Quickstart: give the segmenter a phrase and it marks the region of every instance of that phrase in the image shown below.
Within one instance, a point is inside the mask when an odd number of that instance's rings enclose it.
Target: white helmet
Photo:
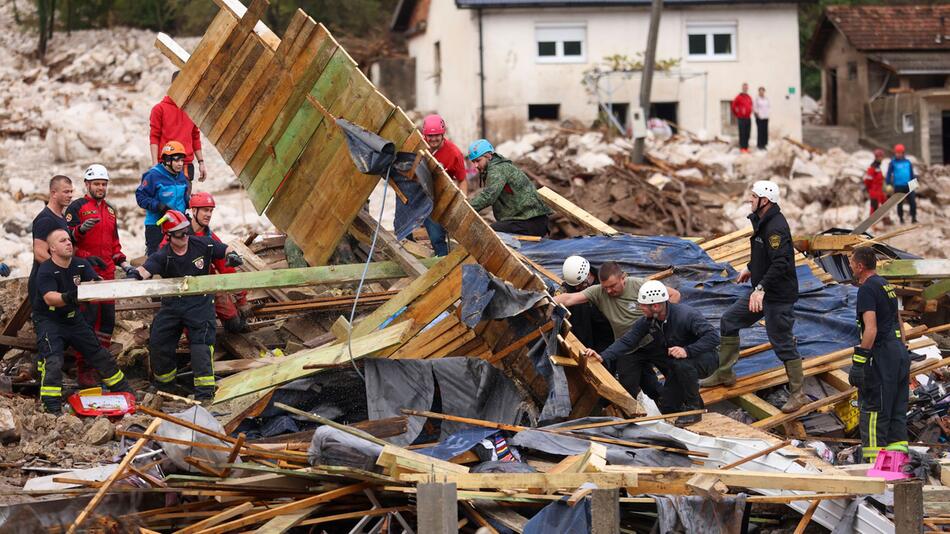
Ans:
[[[100,180],[109,180],[109,175],[107,169],[103,165],[99,164],[93,164],[88,167],[83,174],[83,176],[85,181]]]
[[[660,303],[669,301],[669,296],[667,288],[661,281],[651,280],[646,282],[640,287],[638,295],[638,303],[646,305]]]
[[[565,283],[572,287],[577,286],[586,281],[590,272],[590,263],[582,256],[573,255],[568,257],[563,264],[562,269],[562,275]]]
[[[773,203],[779,204],[780,192],[778,185],[771,181],[763,180],[761,181],[756,181],[752,187],[752,193],[758,197],[763,197]]]

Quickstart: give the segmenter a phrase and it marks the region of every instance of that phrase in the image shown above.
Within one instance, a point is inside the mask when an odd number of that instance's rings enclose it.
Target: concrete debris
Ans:
[[[20,436],[16,421],[10,408],[6,407],[2,407],[0,410],[0,444],[4,444],[19,441]]]
[[[115,431],[114,425],[105,417],[95,418],[95,422],[86,430],[83,440],[93,445],[101,445],[109,441],[114,437]]]

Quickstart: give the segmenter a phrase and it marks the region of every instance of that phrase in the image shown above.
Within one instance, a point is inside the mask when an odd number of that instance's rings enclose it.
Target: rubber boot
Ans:
[[[736,378],[733,368],[739,358],[739,336],[723,336],[721,339],[719,359],[719,368],[708,377],[699,382],[701,387],[711,387],[720,385],[731,386],[736,383]]]
[[[782,413],[792,413],[797,411],[810,402],[808,398],[803,392],[803,387],[804,377],[802,363],[800,358],[784,362],[789,384],[789,399],[781,408]]]

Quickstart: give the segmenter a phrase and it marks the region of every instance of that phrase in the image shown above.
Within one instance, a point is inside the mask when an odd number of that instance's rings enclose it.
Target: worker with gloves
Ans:
[[[854,249],[849,261],[854,279],[859,285],[856,308],[858,322],[861,332],[860,344],[854,348],[848,383],[858,388],[858,399],[860,411],[859,423],[861,439],[861,454],[864,461],[873,463],[882,448],[907,452],[907,415],[909,392],[910,357],[904,342],[904,328],[899,316],[899,307],[894,287],[885,279],[876,273],[876,255],[872,246]]]
[[[75,247],[75,256],[88,262],[94,269],[98,277],[104,280],[114,280],[117,264],[128,274],[133,268],[122,251],[118,232],[116,210],[105,201],[110,177],[104,165],[93,164],[83,174],[86,193],[83,197],[75,200],[67,207],[65,216]],[[84,316],[104,348],[110,347],[115,324],[115,301],[86,302],[81,307]],[[81,356],[77,356],[77,379],[81,387],[90,387],[99,381],[93,370],[85,366]]]
[[[874,160],[870,165],[867,170],[863,180],[870,202],[870,214],[873,214],[878,207],[885,202],[887,197],[883,191],[884,179],[883,174],[880,167],[885,154],[883,150],[879,149],[874,149]]]
[[[732,386],[737,381],[733,369],[739,358],[740,341],[739,331],[754,324],[764,317],[767,335],[774,351],[785,367],[789,385],[789,399],[780,409],[785,413],[795,412],[809,402],[803,391],[804,376],[801,358],[793,332],[794,320],[794,305],[798,298],[798,283],[790,228],[779,207],[780,192],[776,183],[769,181],[758,181],[753,184],[749,198],[753,231],[750,238],[751,258],[748,265],[738,276],[737,283],[750,282],[753,288],[751,294],[740,298],[725,311],[721,318],[720,330],[721,338],[719,369],[700,384],[705,388],[719,385]]]
[[[425,116],[422,127],[422,132],[431,153],[445,170],[448,176],[454,180],[463,194],[467,195],[466,171],[463,154],[457,146],[445,136],[446,130],[446,124],[442,117],[436,114]],[[433,220],[430,216],[425,219],[424,224],[436,257],[447,256],[449,251],[446,231],[441,225]]]
[[[575,326],[574,314],[579,311],[581,328],[577,333],[578,339],[586,346],[599,352],[624,335],[644,314],[637,300],[640,288],[646,283],[646,279],[628,276],[615,261],[607,261],[599,269],[599,284],[593,284],[590,262],[581,256],[571,256],[566,259],[562,267],[562,273],[565,283],[579,288],[586,283],[586,287],[556,295],[553,301],[566,307],[571,313],[572,331]],[[626,372],[621,373],[615,362],[608,362],[607,367],[635,398],[640,391],[656,401],[660,401],[660,384],[652,367],[644,367],[636,382],[630,383]],[[604,317],[609,324],[610,330],[606,337],[595,332],[586,332],[583,327],[585,315],[590,316],[595,312]],[[680,294],[676,289],[667,287],[666,291],[673,303],[679,302]],[[592,339],[584,340],[585,335]]]
[[[146,211],[145,226],[146,256],[150,256],[158,249],[163,237],[161,229],[156,223],[168,210],[175,210],[184,213],[188,207],[188,192],[190,184],[183,171],[186,153],[182,144],[177,141],[170,141],[161,148],[161,161],[144,173],[140,184],[135,193],[137,204]]]
[[[132,392],[123,372],[117,368],[114,357],[102,347],[92,328],[80,314],[77,297],[79,283],[100,279],[88,261],[74,256],[72,241],[68,230],[55,229],[47,237],[51,258],[42,263],[37,270],[32,300],[33,320],[36,331],[38,356],[37,367],[40,373],[40,399],[46,411],[56,415],[62,414],[62,372],[65,346],[69,346],[75,349],[101,376],[106,387],[112,391]]]
[[[246,318],[240,309],[247,304],[247,290],[233,293],[219,293],[215,295],[215,315],[221,322],[226,331],[234,333],[248,332]],[[215,242],[222,243],[221,239],[210,229],[210,223],[216,204],[212,194],[205,192],[200,192],[192,195],[189,202],[192,213],[190,231],[192,235],[211,238]],[[211,274],[228,274],[236,272],[235,268],[228,265],[225,259],[214,259],[212,263]],[[161,246],[166,244],[168,240],[167,235]]]
[[[664,413],[698,410],[704,407],[699,391],[699,380],[709,375],[716,367],[716,349],[719,343],[719,335],[713,325],[706,320],[700,312],[684,304],[671,304],[668,289],[659,281],[651,280],[640,286],[637,301],[643,315],[626,333],[600,354],[592,349],[585,350],[585,357],[605,362],[616,361],[619,373],[627,379],[620,382],[626,387],[636,389],[643,369],[656,367],[664,374],[665,381],[660,390],[659,408]],[[674,422],[678,427],[700,422],[701,414],[679,416]]]
[[[889,195],[895,192],[900,193],[909,193],[906,198],[899,203],[897,207],[897,212],[901,225],[904,221],[903,205],[906,201],[909,205],[909,210],[912,224],[917,224],[916,197],[916,192],[910,190],[910,182],[915,179],[915,176],[912,163],[905,156],[905,148],[903,144],[898,144],[894,146],[894,157],[889,164],[886,175],[886,183],[888,186]]]
[[[176,349],[183,330],[187,327],[190,350],[195,400],[208,401],[214,398],[215,380],[213,368],[213,354],[215,339],[214,297],[210,295],[190,295],[178,297],[162,297],[160,308],[151,324],[149,345],[151,369],[159,389],[173,391],[177,372]],[[243,263],[242,258],[229,247],[208,237],[190,235],[190,221],[178,210],[169,210],[158,222],[169,239],[168,244],[149,256],[143,265],[137,269],[136,277],[147,279],[155,274],[165,278],[208,275],[214,260],[225,259],[227,266],[235,267]]]
[[[513,234],[543,237],[548,234],[548,219],[552,211],[543,202],[538,195],[535,186],[524,172],[508,159],[494,152],[494,148],[486,139],[480,139],[470,145],[468,157],[479,171],[480,183],[484,188],[468,202],[477,213],[491,205],[496,221],[489,226],[496,231]]]

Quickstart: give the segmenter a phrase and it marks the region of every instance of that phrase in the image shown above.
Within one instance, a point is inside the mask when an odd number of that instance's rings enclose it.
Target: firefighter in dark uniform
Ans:
[[[910,357],[904,342],[903,325],[899,317],[897,297],[893,286],[876,272],[876,256],[871,246],[855,249],[849,260],[855,281],[859,284],[856,314],[861,333],[861,342],[855,348],[848,382],[858,388],[860,414],[861,454],[864,461],[873,463],[882,448],[907,452],[907,417],[909,390]]]
[[[714,326],[705,319],[700,312],[684,304],[671,304],[667,288],[660,281],[650,280],[641,286],[638,296],[638,302],[644,314],[628,331],[601,354],[589,349],[584,353],[587,358],[595,358],[603,362],[623,361],[628,379],[636,383],[642,374],[642,369],[655,367],[661,371],[666,378],[660,392],[659,408],[665,414],[699,409],[704,406],[699,391],[699,380],[709,375],[716,367],[716,352],[719,341],[719,336]],[[700,422],[701,414],[679,416],[674,423],[681,426]]]
[[[91,264],[98,276],[104,280],[114,280],[117,266],[121,267],[127,275],[133,268],[122,251],[118,233],[116,211],[105,199],[108,190],[109,174],[104,165],[92,164],[83,174],[87,195],[73,201],[67,208],[65,217],[75,244],[75,255]],[[84,303],[81,308],[87,321],[93,328],[103,347],[109,350],[115,325],[115,300]],[[76,358],[76,376],[81,387],[88,387],[98,381],[94,371],[85,365],[81,357]]]
[[[112,355],[101,346],[92,328],[82,316],[79,310],[77,296],[77,286],[82,282],[97,280],[97,276],[88,261],[73,256],[73,246],[68,230],[56,229],[46,237],[52,258],[42,263],[37,270],[32,301],[34,323],[36,330],[38,358],[37,366],[41,377],[40,397],[46,411],[57,415],[62,413],[62,371],[65,346],[72,346],[102,376],[105,386],[112,391],[132,392],[122,371],[118,369]]]
[[[159,389],[173,390],[177,373],[176,348],[184,328],[188,329],[195,400],[206,401],[213,399],[215,388],[215,380],[213,368],[213,354],[215,339],[215,315],[213,294],[176,297],[162,297],[160,308],[150,328],[149,348],[151,369]],[[134,275],[145,280],[156,274],[166,278],[207,275],[215,259],[227,259],[227,265],[236,266],[243,263],[241,257],[224,244],[207,237],[189,235],[190,221],[178,210],[169,210],[158,222],[169,239],[168,243],[150,256]]]
[[[735,384],[736,378],[733,368],[739,358],[740,341],[739,331],[752,325],[764,317],[767,335],[774,351],[785,367],[789,385],[789,399],[780,409],[785,413],[795,412],[810,401],[803,391],[804,378],[802,362],[793,333],[794,319],[794,305],[798,298],[798,283],[791,234],[788,224],[778,205],[780,194],[778,186],[772,181],[758,181],[753,184],[749,199],[753,232],[751,238],[751,258],[747,267],[738,276],[737,283],[749,281],[754,288],[750,295],[740,298],[723,313],[720,326],[721,342],[718,370],[700,383],[703,388],[720,385],[731,386]]]

